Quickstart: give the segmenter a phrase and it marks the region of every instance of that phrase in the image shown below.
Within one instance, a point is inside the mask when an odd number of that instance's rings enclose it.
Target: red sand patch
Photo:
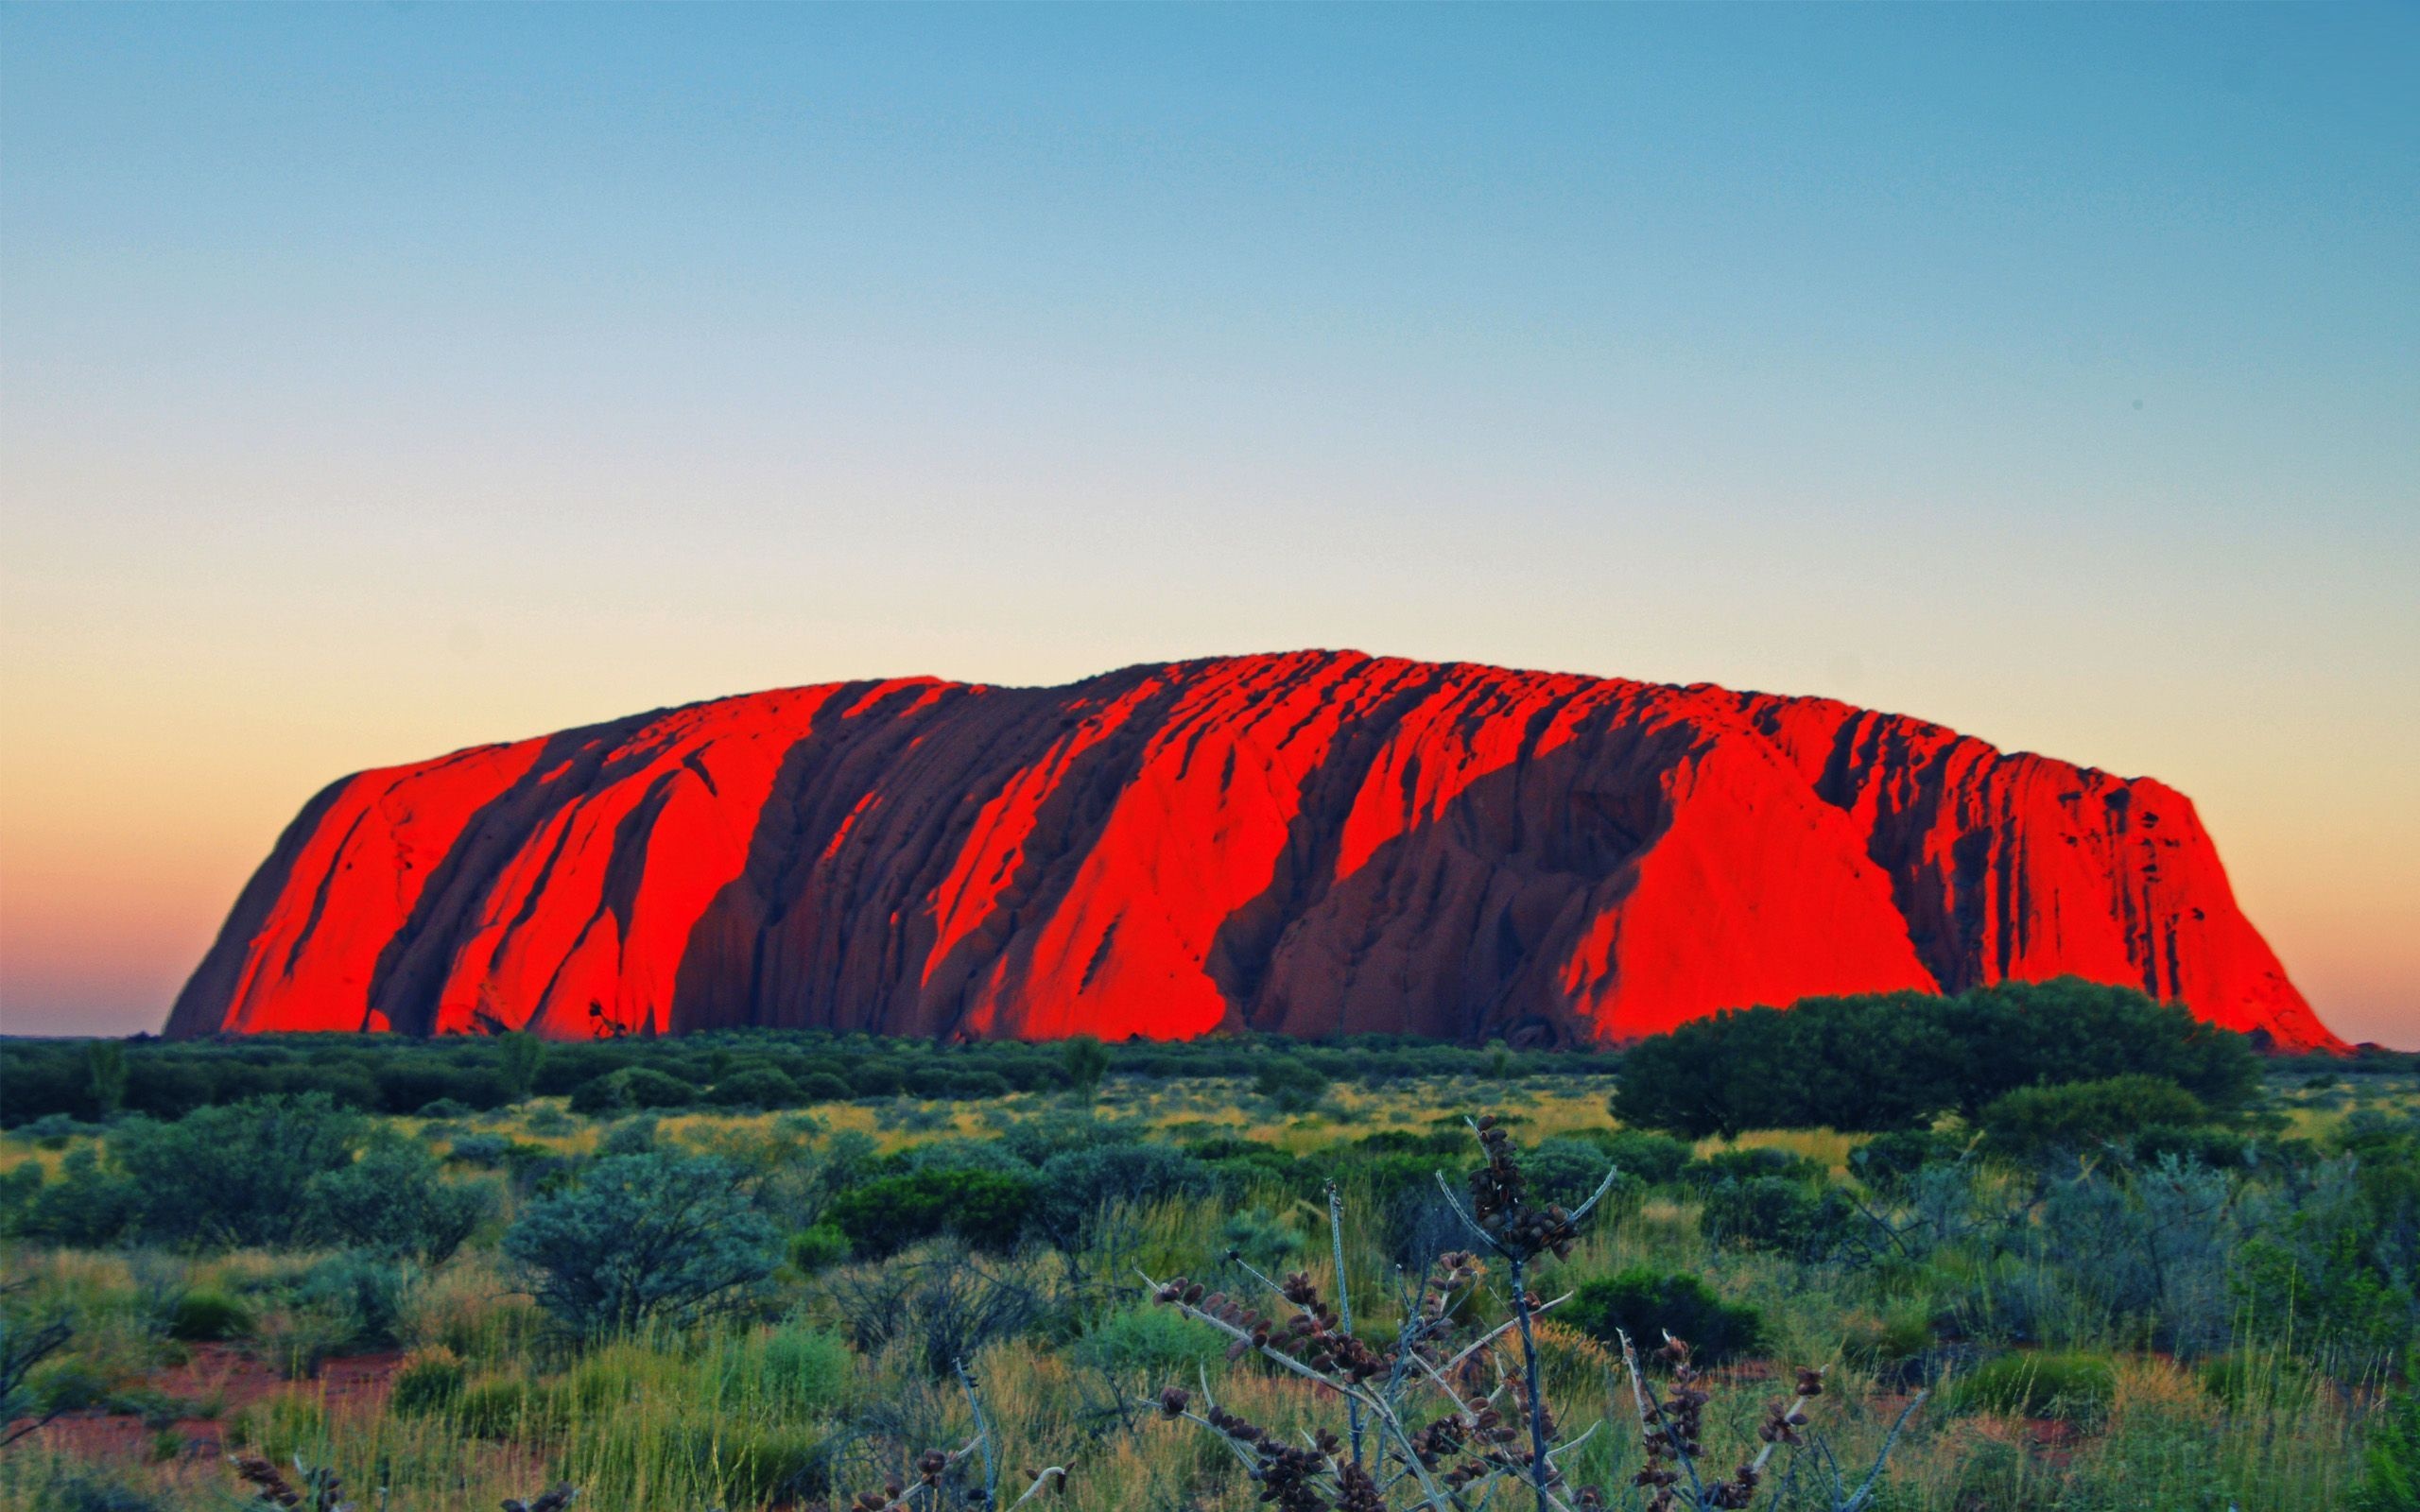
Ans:
[[[317,1397],[332,1414],[382,1411],[403,1355],[392,1351],[328,1360],[317,1378],[288,1382],[257,1357],[228,1344],[195,1345],[186,1363],[147,1375],[143,1383],[177,1401],[216,1407],[215,1415],[180,1418],[169,1426],[182,1438],[182,1457],[215,1458],[222,1454],[225,1418],[254,1402],[285,1392]],[[36,1433],[29,1441],[87,1459],[148,1458],[155,1432],[137,1415],[89,1410],[63,1415]]]

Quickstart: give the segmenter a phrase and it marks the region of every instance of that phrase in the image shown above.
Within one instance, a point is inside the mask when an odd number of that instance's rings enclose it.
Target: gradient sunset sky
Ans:
[[[0,28],[0,1031],[154,1030],[246,878],[302,800],[339,773],[727,692],[890,673],[1052,683],[1142,660],[1313,645],[1838,696],[2180,788],[2196,799],[2247,908],[2317,1009],[2346,1038],[2420,1044],[2420,7],[1250,9],[9,7]]]

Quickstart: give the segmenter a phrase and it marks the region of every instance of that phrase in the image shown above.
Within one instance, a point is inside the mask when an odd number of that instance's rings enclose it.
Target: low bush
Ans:
[[[92,1465],[67,1459],[50,1461],[34,1469],[23,1485],[7,1487],[23,1495],[26,1512],[178,1512],[181,1504],[164,1500],[131,1483],[122,1469]]]
[[[397,1342],[401,1319],[417,1275],[401,1263],[369,1254],[336,1255],[314,1265],[301,1280],[294,1294],[301,1308],[339,1321],[341,1328],[334,1349],[381,1349]]]
[[[493,1169],[504,1164],[511,1153],[514,1142],[503,1135],[484,1132],[464,1134],[451,1140],[446,1159],[450,1161],[481,1169]]]
[[[1871,1191],[1887,1195],[1902,1193],[1910,1181],[1927,1165],[1955,1160],[1961,1147],[1957,1142],[1928,1130],[1899,1130],[1883,1133],[1858,1145],[1849,1156],[1849,1168]]]
[[[2270,1350],[2238,1349],[2203,1361],[2194,1373],[2205,1393],[2232,1410],[2271,1408],[2299,1397],[2308,1385],[2308,1372],[2290,1356]]]
[[[467,1438],[501,1441],[522,1435],[525,1431],[542,1429],[550,1418],[550,1404],[542,1391],[527,1379],[517,1375],[488,1378],[462,1385],[450,1413],[450,1423]]]
[[[998,1250],[1012,1247],[1035,1202],[1034,1182],[995,1172],[976,1170],[927,1170],[881,1178],[841,1193],[831,1204],[826,1219],[842,1231],[857,1253],[877,1258],[943,1231],[955,1233],[976,1247]]]
[[[723,1355],[719,1385],[723,1401],[732,1408],[757,1404],[787,1417],[807,1417],[828,1412],[842,1403],[852,1392],[856,1359],[842,1338],[800,1323],[790,1323],[758,1334]]]
[[[170,1312],[167,1329],[170,1338],[185,1342],[214,1342],[240,1338],[251,1332],[255,1322],[252,1311],[237,1298],[215,1289],[194,1289],[178,1297]]]
[[[799,1104],[805,1105],[847,1101],[856,1094],[849,1083],[834,1074],[825,1072],[808,1074],[796,1081]]]
[[[1932,1347],[1936,1336],[1931,1312],[1920,1301],[1893,1306],[1882,1312],[1852,1314],[1842,1322],[1842,1352],[1847,1359],[1867,1370],[1882,1371],[1921,1355]]]
[[[1603,1148],[1592,1141],[1563,1137],[1543,1140],[1530,1152],[1524,1167],[1533,1194],[1543,1201],[1574,1208],[1586,1201],[1615,1164]],[[1634,1188],[1644,1186],[1634,1177],[1631,1178]]]
[[[134,1119],[112,1134],[111,1158],[131,1183],[135,1194],[137,1226],[147,1239],[171,1245],[293,1247],[306,1241],[318,1215],[310,1195],[314,1179],[350,1166],[368,1130],[361,1114],[338,1107],[323,1092],[202,1108],[171,1125]]]
[[[1607,1159],[1620,1170],[1650,1186],[1662,1185],[1675,1181],[1693,1157],[1693,1146],[1683,1141],[1651,1131],[1624,1129],[1600,1136],[1596,1141]]]
[[[568,1327],[586,1335],[629,1329],[655,1319],[679,1324],[735,1304],[771,1274],[782,1257],[778,1232],[752,1202],[743,1172],[725,1160],[658,1153],[597,1160],[578,1187],[534,1200],[504,1237],[504,1253],[523,1269],[540,1304]]]
[[[681,1423],[664,1429],[663,1457],[686,1464],[691,1474],[711,1489],[717,1506],[762,1506],[796,1503],[829,1487],[829,1449],[821,1432],[803,1425],[756,1422],[723,1422],[711,1425]]]
[[[754,1066],[737,1070],[717,1082],[708,1093],[706,1101],[715,1106],[776,1109],[793,1107],[804,1100],[799,1087],[779,1070],[769,1066]]]
[[[1667,1272],[1645,1266],[1635,1266],[1581,1284],[1559,1315],[1564,1322],[1607,1344],[1617,1344],[1623,1332],[1645,1349],[1658,1346],[1667,1332],[1688,1342],[1700,1363],[1716,1364],[1755,1349],[1765,1332],[1761,1314],[1751,1305],[1726,1302],[1700,1278],[1687,1272]]]
[[[643,1067],[628,1067],[581,1085],[569,1099],[571,1112],[593,1116],[636,1109],[681,1108],[694,1103],[698,1097],[696,1088],[669,1074]]]
[[[111,1392],[112,1383],[90,1360],[73,1356],[47,1361],[32,1369],[26,1382],[33,1405],[42,1415],[70,1412],[99,1405]]]
[[[2115,1369],[2109,1356],[2097,1353],[2044,1350],[2015,1352],[1996,1357],[1956,1380],[1948,1390],[1949,1410],[2093,1421],[2104,1414],[2115,1390]]]
[[[440,1346],[413,1351],[405,1358],[392,1381],[389,1400],[389,1412],[405,1417],[428,1416],[450,1410],[463,1393],[466,1380],[465,1365],[452,1349]]]
[[[2209,1115],[2201,1101],[2173,1082],[2144,1074],[2126,1074],[2094,1081],[2025,1088],[2010,1092],[1983,1108],[1979,1120],[1990,1150],[2014,1159],[2038,1160],[2070,1155],[2157,1126],[2193,1125],[2204,1122]]]
[[[1257,1070],[1253,1082],[1254,1092],[1269,1099],[1282,1111],[1302,1112],[1316,1105],[1326,1091],[1331,1080],[1314,1066],[1288,1056],[1270,1057]]]
[[[1812,1262],[1832,1254],[1849,1236],[1857,1217],[1853,1205],[1838,1190],[1816,1190],[1797,1181],[1772,1177],[1725,1181],[1706,1192],[1700,1216],[1701,1231],[1711,1241]]]
[[[2420,1356],[2406,1361],[2406,1384],[2385,1394],[2363,1452],[2363,1477],[2352,1500],[2352,1512],[2420,1512],[2420,1396],[2410,1383],[2420,1371]]]
[[[1163,1306],[1139,1304],[1111,1312],[1080,1338],[1074,1351],[1078,1362],[1097,1369],[1184,1381],[1194,1379],[1198,1369],[1211,1366],[1224,1356],[1227,1342]]]
[[[1677,1179],[1691,1188],[1704,1192],[1726,1182],[1774,1179],[1815,1185],[1828,1181],[1828,1171],[1821,1163],[1782,1148],[1757,1146],[1721,1150],[1689,1162],[1679,1171]]]
[[[108,1246],[124,1237],[138,1222],[140,1199],[134,1183],[103,1168],[96,1151],[88,1146],[68,1151],[56,1177],[39,1185],[20,1201],[13,1224],[15,1236],[66,1246],[94,1248]],[[21,1168],[39,1179],[39,1169],[29,1165]]]
[[[414,1256],[431,1265],[443,1263],[501,1205],[496,1190],[491,1181],[446,1181],[438,1160],[423,1144],[390,1135],[372,1140],[358,1160],[313,1177],[307,1187],[315,1233],[338,1243],[393,1256]]]
[[[223,1432],[226,1442],[233,1447],[251,1450],[274,1462],[287,1461],[300,1452],[316,1457],[327,1435],[326,1411],[316,1395],[289,1388],[260,1399],[236,1410],[227,1418]]]
[[[825,1222],[817,1224],[792,1234],[786,1248],[786,1258],[794,1270],[808,1274],[847,1260],[851,1254],[851,1246],[847,1235],[836,1224]]]
[[[1105,1209],[1204,1194],[1213,1187],[1212,1174],[1189,1154],[1169,1144],[1148,1142],[1099,1145],[1055,1154],[1043,1163],[1035,1185],[1034,1219],[1043,1233],[1065,1248],[1089,1238]]]

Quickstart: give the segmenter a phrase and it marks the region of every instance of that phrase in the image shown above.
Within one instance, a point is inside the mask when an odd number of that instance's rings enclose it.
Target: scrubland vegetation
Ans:
[[[967,1503],[983,1496],[1102,1509],[1635,1505],[2015,1509],[2420,1507],[2420,1412],[2406,1385],[2420,1276],[2420,1083],[2402,1057],[2281,1063],[2125,994],[2058,984],[1980,995],[1897,1018],[1859,1002],[1729,1018],[1612,1057],[1401,1043],[933,1047],[793,1034],[549,1047],[520,1040],[421,1046],[334,1038],[184,1046],[11,1043],[0,1048],[0,1505],[60,1511],[261,1505],[264,1491],[418,1512],[532,1504],[562,1484],[601,1510]]]

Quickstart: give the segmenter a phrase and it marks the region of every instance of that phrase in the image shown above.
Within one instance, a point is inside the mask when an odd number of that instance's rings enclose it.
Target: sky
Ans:
[[[1314,646],[1831,696],[2182,789],[2196,800],[2247,909],[2325,1019],[2347,1038],[2420,1044],[2420,51],[2411,6],[1642,8],[0,7],[0,1031],[155,1030],[246,879],[302,800],[337,774],[723,693],[892,673],[1048,683],[1149,660]]]

